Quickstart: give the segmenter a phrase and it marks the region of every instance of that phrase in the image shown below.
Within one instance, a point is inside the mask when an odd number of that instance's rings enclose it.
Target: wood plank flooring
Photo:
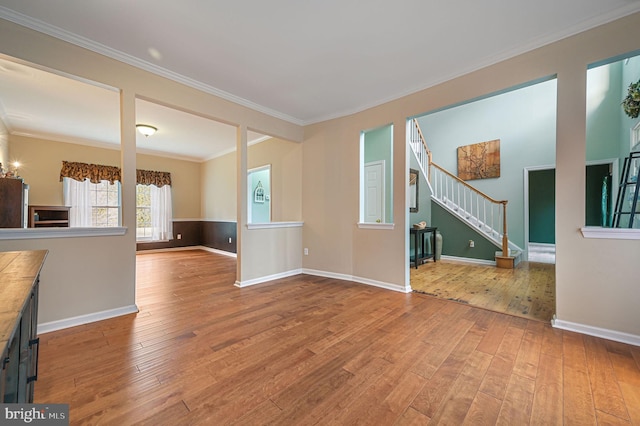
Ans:
[[[451,300],[494,311],[542,321],[549,322],[555,313],[555,265],[546,263],[522,262],[514,269],[503,269],[490,266],[445,261],[431,262],[420,265],[418,269],[410,268],[410,282],[414,291],[444,299]]]
[[[72,425],[223,425],[288,425],[325,424],[404,425],[447,424],[464,425],[640,424],[640,348],[551,328],[549,324],[494,312],[415,293],[403,294],[340,280],[301,275],[243,289],[235,288],[235,260],[200,250],[138,255],[138,313],[42,335],[35,398],[38,403],[69,403]]]

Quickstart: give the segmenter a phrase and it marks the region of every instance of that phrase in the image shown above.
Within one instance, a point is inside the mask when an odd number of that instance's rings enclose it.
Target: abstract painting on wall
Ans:
[[[500,139],[463,146],[457,148],[458,166],[458,177],[463,180],[470,180],[492,178],[500,177]]]

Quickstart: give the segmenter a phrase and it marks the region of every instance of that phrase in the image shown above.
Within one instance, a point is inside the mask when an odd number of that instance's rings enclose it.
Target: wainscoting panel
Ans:
[[[198,246],[203,246],[232,253],[237,253],[236,236],[236,222],[202,221],[197,220],[189,221],[173,221],[173,230],[174,240],[163,242],[137,243],[136,250],[139,251]],[[177,239],[180,233],[182,239]]]
[[[163,242],[136,243],[136,251],[153,250],[168,248],[184,247],[201,245],[202,237],[202,221],[173,221],[173,233],[174,239],[169,241]],[[181,235],[181,239],[177,239],[179,234]]]
[[[237,251],[236,238],[237,234],[236,229],[236,222],[204,221],[202,223],[202,240],[200,244],[208,247],[229,252],[236,253]]]

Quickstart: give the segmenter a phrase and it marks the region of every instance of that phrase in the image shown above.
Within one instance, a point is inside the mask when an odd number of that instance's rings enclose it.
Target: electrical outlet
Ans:
[[[230,236],[228,239],[229,244],[230,243],[232,243],[232,239]]]
[[[182,239],[182,234],[178,233],[177,235],[177,239],[180,240]]]
[[[308,248],[304,248],[304,254],[306,257],[309,253],[309,252]]]
[[[470,248],[474,248],[475,246],[475,244],[473,240],[469,240],[469,246]]]

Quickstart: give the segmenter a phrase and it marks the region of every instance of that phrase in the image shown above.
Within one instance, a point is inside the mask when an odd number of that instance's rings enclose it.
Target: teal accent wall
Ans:
[[[620,161],[620,170],[622,170],[622,162],[624,158],[628,156],[631,150],[631,129],[640,122],[640,118],[633,119],[627,116],[623,111],[621,107],[619,107],[620,115],[621,138]],[[622,86],[620,99],[619,102],[627,95],[627,90],[630,83],[640,81],[640,56],[636,56],[629,59],[626,64],[622,60],[622,75],[621,82]]]
[[[529,172],[529,242],[551,244],[555,244],[555,169],[547,170],[534,170]]]
[[[556,79],[544,82],[424,116],[418,119],[424,135],[433,154],[433,161],[455,174],[457,173],[457,147],[497,139],[501,140],[501,176],[497,178],[470,181],[472,185],[496,199],[508,199],[508,226],[510,239],[519,246],[524,248],[524,194],[523,169],[528,166],[555,165],[556,108]],[[439,226],[437,219],[432,210],[433,226]]]
[[[620,154],[620,143],[622,136],[620,121],[620,114],[623,113],[621,106],[622,62],[616,62],[587,70],[587,107],[586,130],[586,160],[589,161],[614,158],[618,158]]]
[[[251,223],[266,223],[270,222],[270,210],[271,206],[270,195],[270,169],[265,169],[249,173],[249,186],[252,195],[250,200],[251,206],[251,216],[248,221]],[[260,182],[264,190],[265,195],[265,199],[264,203],[256,203],[253,196],[257,187],[259,182]]]
[[[409,225],[411,226],[415,223],[426,221],[428,225],[431,225],[431,193],[426,179],[420,170],[419,166],[415,157],[411,152],[410,155],[410,168],[413,169],[418,170],[419,174],[418,208],[418,212],[414,213],[409,212]]]
[[[474,230],[436,203],[432,201],[432,206],[431,211],[434,224],[438,229],[442,236],[442,255],[493,261],[495,261],[495,252],[500,250],[494,244]],[[469,248],[469,239],[474,241],[474,248]]]
[[[585,226],[600,226],[611,227],[612,212],[610,210],[610,198],[612,194],[611,180],[608,163],[599,165],[590,165],[586,167],[586,185],[585,194],[586,199]],[[603,181],[607,179],[606,187],[603,187]]]
[[[625,114],[621,106],[622,100],[626,97],[629,84],[640,80],[640,55],[612,63],[599,66],[589,69],[587,73],[587,121],[586,144],[587,161],[618,158],[618,169],[621,174],[624,160],[629,154],[631,150],[631,129],[640,122],[640,118],[632,119]],[[586,204],[585,225],[590,226],[610,226],[610,216],[613,212],[605,212],[605,218],[603,222],[602,203],[602,179],[609,173],[602,165],[600,168],[589,166],[586,178]],[[617,176],[615,181],[609,180],[609,197],[615,197],[612,185],[617,188],[621,176]]]
[[[374,161],[385,160],[385,220],[388,224],[393,222],[392,174],[392,136],[393,126],[389,125],[380,128],[364,132],[364,160],[365,164]]]

